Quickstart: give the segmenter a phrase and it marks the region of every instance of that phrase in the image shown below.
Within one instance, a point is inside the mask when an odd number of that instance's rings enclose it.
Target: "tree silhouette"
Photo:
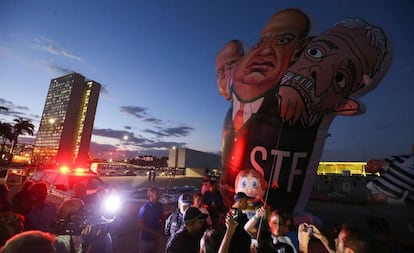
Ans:
[[[0,135],[2,139],[1,149],[0,152],[0,156],[3,154],[4,150],[5,143],[8,141],[11,143],[13,140],[12,126],[10,123],[0,122]]]
[[[13,136],[12,145],[10,151],[10,155],[9,164],[11,163],[13,155],[14,148],[15,148],[18,142],[18,136],[25,133],[32,135],[34,134],[34,126],[31,122],[30,120],[27,120],[20,117],[21,118],[14,119],[14,122],[16,122],[13,127]]]

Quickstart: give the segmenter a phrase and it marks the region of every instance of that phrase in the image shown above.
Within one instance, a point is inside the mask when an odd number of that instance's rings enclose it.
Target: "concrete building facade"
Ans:
[[[178,148],[174,147],[169,150],[168,165],[169,168],[181,169],[185,169],[185,175],[189,177],[202,177],[206,174],[206,170],[219,169],[221,168],[220,163],[220,156],[215,154],[203,152],[186,148]]]
[[[99,95],[101,85],[97,82],[87,79],[83,76],[77,73],[73,73],[53,79],[51,81],[37,135],[31,163],[45,166],[66,164],[69,165],[84,165],[87,161],[91,137]]]

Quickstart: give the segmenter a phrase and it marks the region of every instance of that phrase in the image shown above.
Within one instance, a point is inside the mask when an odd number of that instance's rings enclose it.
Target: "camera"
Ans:
[[[89,226],[91,226],[90,230],[96,232],[100,230],[102,231],[106,231],[113,220],[108,220],[98,216],[90,212],[86,212],[88,213],[83,213],[74,215],[68,218],[58,220],[52,224],[52,230],[55,234],[62,235],[81,235],[82,231]]]
[[[52,230],[55,234],[60,235],[81,235],[81,232],[87,227],[88,223],[86,220],[73,221],[70,219],[58,219],[52,226]]]
[[[52,224],[52,230],[55,234],[62,235],[81,235],[82,231],[89,226],[89,230],[93,233],[99,231],[107,231],[111,223],[115,220],[117,212],[119,208],[120,204],[120,200],[117,195],[113,194],[109,194],[102,197],[102,198],[97,205],[90,205],[81,211],[72,215],[68,217],[64,218],[58,220]]]

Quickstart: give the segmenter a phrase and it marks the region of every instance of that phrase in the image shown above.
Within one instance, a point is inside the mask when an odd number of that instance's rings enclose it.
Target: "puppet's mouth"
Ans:
[[[269,61],[264,61],[260,62],[255,62],[248,67],[250,73],[254,72],[258,72],[264,75],[273,69],[274,69],[274,65],[273,62]]]
[[[317,112],[321,105],[321,97],[316,95],[316,89],[315,82],[311,79],[302,75],[287,71],[282,78],[280,86],[287,86],[292,88],[296,90],[300,95],[303,99],[306,106],[309,111]]]

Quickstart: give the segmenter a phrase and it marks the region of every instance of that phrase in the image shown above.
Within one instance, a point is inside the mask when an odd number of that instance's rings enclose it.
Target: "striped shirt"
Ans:
[[[375,187],[381,192],[392,198],[399,199],[403,198],[404,194],[407,194],[404,202],[414,204],[414,153],[409,155],[395,156],[385,159],[386,162],[389,163],[387,170],[379,177],[375,178],[372,182]]]

